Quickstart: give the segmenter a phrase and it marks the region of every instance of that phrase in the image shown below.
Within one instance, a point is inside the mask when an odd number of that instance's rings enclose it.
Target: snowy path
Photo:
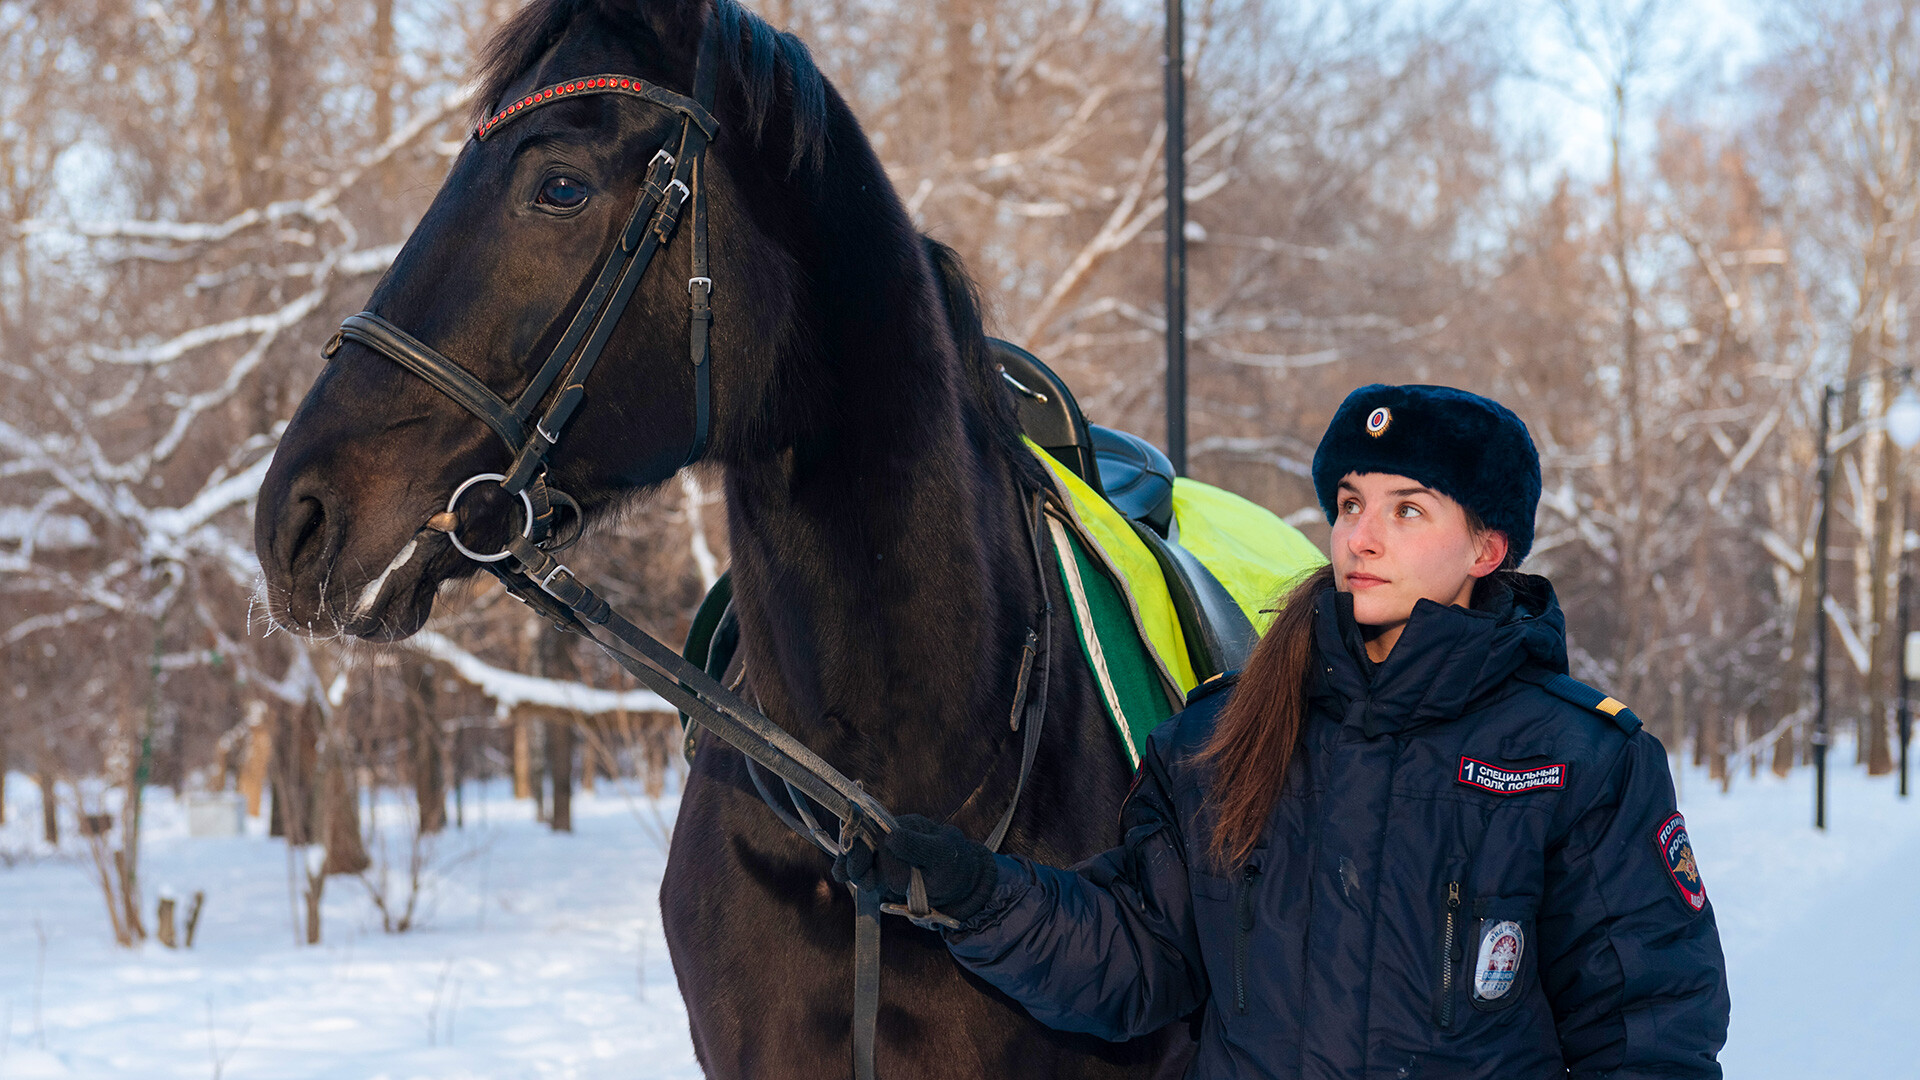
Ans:
[[[209,900],[194,950],[174,952],[151,943],[131,953],[112,947],[102,900],[81,858],[70,855],[0,868],[0,1077],[231,1078],[530,1078],[697,1077],[679,997],[659,927],[656,896],[664,857],[645,804],[607,795],[575,797],[573,836],[555,835],[532,820],[532,808],[496,789],[482,811],[470,788],[465,830],[448,830],[436,860],[445,870],[423,927],[402,935],[385,935],[360,882],[335,877],[327,886],[322,947],[295,945],[285,847],[258,836],[227,840],[187,838],[182,813],[162,791],[150,803],[145,877],[150,892],[165,884],[182,894],[205,888]],[[17,849],[38,825],[38,801],[25,777],[9,782],[11,807],[0,850]],[[36,993],[41,928],[46,934],[44,988]]]
[[[188,839],[180,809],[161,791],[150,801],[146,883],[210,896],[196,949],[176,952],[151,944],[131,953],[111,946],[101,902],[76,844],[53,856],[36,848],[37,794],[25,777],[12,776],[0,854],[17,860],[0,871],[0,1078],[466,1078],[697,1077],[654,900],[664,856],[646,804],[610,792],[576,798],[574,836],[553,836],[497,788],[485,802],[469,795],[466,829],[449,831],[436,859],[442,870],[424,928],[402,935],[384,935],[359,883],[335,879],[328,887],[324,946],[295,945],[284,848],[257,835],[231,840]],[[1733,1036],[1722,1059],[1731,1080],[1920,1079],[1920,800],[1899,803],[1890,780],[1869,781],[1848,767],[1835,773],[1828,836],[1810,830],[1811,773],[1740,782],[1724,797],[1693,772],[1683,778],[1683,805],[1727,947],[1735,1005]]]
[[[1716,913],[1729,965],[1734,1021],[1721,1059],[1730,1080],[1845,1078],[1900,1080],[1920,1079],[1920,800],[1899,801],[1892,778],[1870,781],[1848,766],[1830,778],[1827,835],[1812,830],[1812,772],[1801,769],[1784,783],[1766,775],[1722,797],[1695,775],[1682,806]],[[1835,747],[1834,760],[1851,761],[1851,751]]]

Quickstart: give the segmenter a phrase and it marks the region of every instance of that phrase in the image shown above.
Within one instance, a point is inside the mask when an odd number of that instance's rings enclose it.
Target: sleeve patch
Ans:
[[[1676,811],[1663,822],[1656,831],[1654,842],[1664,862],[1670,878],[1691,911],[1697,912],[1703,909],[1706,899],[1704,887],[1686,829],[1683,815]]]
[[[1515,770],[1499,768],[1472,758],[1462,756],[1457,782],[1501,795],[1516,795],[1536,790],[1561,788],[1565,786],[1569,765],[1565,763],[1538,766]]]

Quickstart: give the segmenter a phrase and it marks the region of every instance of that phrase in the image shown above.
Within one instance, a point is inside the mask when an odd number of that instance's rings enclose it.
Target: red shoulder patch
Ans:
[[[1691,910],[1697,912],[1703,909],[1706,899],[1704,887],[1690,843],[1682,814],[1676,811],[1663,822],[1656,831],[1654,842],[1664,862],[1670,878]]]

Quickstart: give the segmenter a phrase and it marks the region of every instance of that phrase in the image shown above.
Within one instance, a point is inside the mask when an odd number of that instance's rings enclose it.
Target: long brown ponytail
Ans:
[[[1319,594],[1336,581],[1331,566],[1324,566],[1296,581],[1281,599],[1278,614],[1248,660],[1212,734],[1195,759],[1214,771],[1206,802],[1214,824],[1206,851],[1214,867],[1232,867],[1246,858],[1254,846],[1277,799],[1301,735],[1306,710],[1308,677],[1313,655],[1314,604]]]

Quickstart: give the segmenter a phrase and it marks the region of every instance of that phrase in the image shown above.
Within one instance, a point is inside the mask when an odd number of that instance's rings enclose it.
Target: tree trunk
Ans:
[[[600,747],[604,745],[605,730],[601,729],[578,731],[574,733],[579,737],[580,759],[580,769],[579,774],[581,791],[590,794],[594,792],[600,769]]]
[[[546,729],[544,724],[529,720],[528,729],[530,749],[530,778],[537,822],[547,823],[550,819],[547,797],[547,778]]]
[[[1899,518],[1900,491],[1904,481],[1900,452],[1884,434],[1878,438],[1881,472],[1875,495],[1875,518],[1870,563],[1872,575],[1872,637],[1868,708],[1863,721],[1859,750],[1871,776],[1890,774],[1894,767],[1888,729],[1891,709],[1891,695],[1896,692],[1903,643],[1897,640],[1895,608],[1905,525]],[[1883,401],[1893,387],[1885,385],[1882,392]]]
[[[525,799],[533,796],[532,783],[530,721],[523,712],[513,718],[512,727],[513,794],[516,799]]]
[[[393,97],[395,39],[393,13],[393,0],[374,0],[374,15],[372,31],[372,74],[371,87],[374,97],[374,137],[376,144],[385,142],[392,132],[394,110]]]
[[[571,832],[571,799],[573,774],[574,728],[571,718],[561,714],[545,722],[547,760],[552,793],[551,828],[556,832]]]
[[[358,817],[358,790],[350,761],[343,747],[330,745],[325,755],[321,785],[323,802],[321,817],[324,824],[323,841],[326,853],[322,875],[358,874],[372,865],[361,835]]]
[[[255,701],[248,705],[249,728],[247,753],[239,776],[238,787],[245,800],[248,816],[256,818],[260,815],[262,794],[270,769],[273,748],[272,725],[268,719],[268,710],[265,702]]]
[[[416,797],[419,831],[423,834],[439,833],[446,824],[446,761],[436,706],[435,670],[431,663],[421,665],[419,677],[416,683],[418,707],[412,726],[412,772]]]
[[[319,834],[317,812],[320,802],[315,783],[318,771],[318,709],[311,703],[301,707],[284,710],[279,722],[280,734],[271,740],[274,759],[272,794],[273,800],[270,835],[282,836],[295,847],[314,843]]]
[[[556,711],[544,717],[542,727],[542,747],[547,776],[551,784],[551,803],[547,819],[554,832],[571,832],[570,804],[572,791],[574,736],[571,714]],[[533,657],[535,674],[555,679],[577,678],[579,673],[565,636],[550,628],[542,627],[536,643]]]
[[[60,839],[58,825],[57,802],[53,778],[45,770],[37,771],[35,777],[41,796],[44,840],[48,845],[57,847]]]

